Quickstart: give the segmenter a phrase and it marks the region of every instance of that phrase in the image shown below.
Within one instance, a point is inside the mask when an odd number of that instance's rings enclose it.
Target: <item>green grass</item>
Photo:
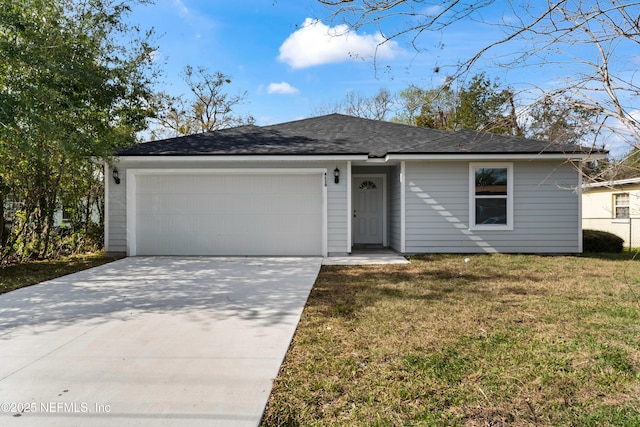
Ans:
[[[118,258],[109,257],[102,253],[96,253],[70,256],[52,260],[34,261],[4,266],[0,266],[0,294],[62,276],[68,274],[104,264],[113,261]]]
[[[470,262],[464,263],[465,256],[443,255],[415,257],[410,266],[323,267],[307,303],[295,336],[275,384],[262,422],[267,426],[402,425],[583,425],[640,426],[640,262],[623,254],[610,259],[595,257],[551,257],[512,255],[469,256]]]

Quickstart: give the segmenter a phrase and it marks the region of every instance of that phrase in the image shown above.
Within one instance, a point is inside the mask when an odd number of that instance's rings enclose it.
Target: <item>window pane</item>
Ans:
[[[623,219],[629,218],[629,207],[616,207],[615,216],[615,218],[625,218]]]
[[[507,195],[507,168],[478,168],[475,172],[475,195]]]
[[[630,211],[629,206],[629,193],[620,193],[618,194],[614,194],[615,218],[622,218],[624,219],[629,218]]]
[[[364,190],[376,189],[377,187],[374,182],[369,181],[365,181],[364,183],[363,181],[359,187],[359,189]]]
[[[618,206],[627,206],[629,203],[629,194],[627,193],[623,193],[619,194],[615,194],[615,205]]]
[[[507,198],[476,198],[476,225],[485,224],[507,224]]]

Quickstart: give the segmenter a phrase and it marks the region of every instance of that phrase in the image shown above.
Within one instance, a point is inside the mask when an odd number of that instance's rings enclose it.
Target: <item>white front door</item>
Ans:
[[[353,229],[353,245],[368,244],[383,245],[383,179],[379,177],[358,176],[353,178],[352,188],[353,196],[352,198],[353,202],[352,223]]]

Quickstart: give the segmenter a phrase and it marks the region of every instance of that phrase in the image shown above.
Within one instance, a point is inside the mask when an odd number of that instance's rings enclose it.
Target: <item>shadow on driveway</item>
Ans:
[[[299,310],[301,297],[306,300],[309,289],[301,284],[316,280],[317,271],[309,267],[321,263],[318,258],[263,258],[138,257],[129,258],[0,295],[0,337],[17,327],[73,324],[81,320],[104,320],[113,316],[125,318],[136,312],[188,313],[200,310],[256,321],[256,327],[278,323],[293,310]]]
[[[60,426],[149,425],[257,426],[278,372],[321,264],[321,258],[207,258],[143,257],[129,258],[0,295],[0,401],[17,404],[0,410],[0,425]]]

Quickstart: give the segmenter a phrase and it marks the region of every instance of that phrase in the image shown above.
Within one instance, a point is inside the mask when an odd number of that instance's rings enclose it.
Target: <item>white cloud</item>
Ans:
[[[154,62],[161,62],[163,55],[161,51],[157,49],[156,49],[152,51],[150,55],[151,57],[151,61]]]
[[[423,11],[422,13],[428,17],[434,17],[442,13],[445,9],[443,5],[431,5],[433,6],[426,7]]]
[[[178,9],[180,16],[185,16],[189,14],[189,10],[183,2],[182,0],[174,0],[174,3]]]
[[[268,85],[267,92],[269,94],[295,94],[299,93],[299,90],[288,83],[283,81],[279,83],[271,83]]]
[[[364,34],[358,34],[348,29],[347,25],[341,25],[330,27],[317,20],[306,18],[301,28],[290,35],[280,47],[278,59],[294,68],[303,68],[331,63],[337,63],[360,59],[368,59],[387,60],[395,58],[402,51],[395,41],[388,41],[379,33],[374,35]]]

